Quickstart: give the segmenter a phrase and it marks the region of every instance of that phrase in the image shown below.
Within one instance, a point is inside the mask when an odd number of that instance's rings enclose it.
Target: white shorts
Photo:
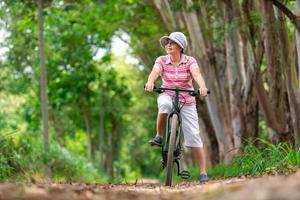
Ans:
[[[181,117],[182,121],[182,129],[184,136],[184,140],[185,146],[190,147],[203,147],[203,145],[202,141],[200,137],[198,117],[197,111],[195,105],[186,105],[184,106],[183,106],[180,112]],[[172,110],[172,98],[169,96],[164,94],[160,94],[157,100],[159,113],[170,113]]]

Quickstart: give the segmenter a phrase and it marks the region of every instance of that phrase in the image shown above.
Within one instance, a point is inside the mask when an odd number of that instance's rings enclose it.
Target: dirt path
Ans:
[[[47,184],[25,185],[19,185],[8,183],[0,183],[0,200],[23,200],[28,199],[35,200],[40,199],[71,200],[131,200],[135,199],[152,200],[160,199],[165,200],[173,200],[186,199],[191,200],[195,199],[208,200],[222,199],[223,200],[257,200],[268,199],[273,200],[292,199],[290,200],[300,199],[300,170],[296,173],[288,176],[266,176],[258,178],[253,178],[249,179],[243,178],[234,178],[232,179],[211,181],[204,185],[200,185],[194,181],[177,183],[174,187],[166,187],[156,183],[143,183],[141,182],[135,185],[97,185],[93,184],[89,185],[85,184]]]

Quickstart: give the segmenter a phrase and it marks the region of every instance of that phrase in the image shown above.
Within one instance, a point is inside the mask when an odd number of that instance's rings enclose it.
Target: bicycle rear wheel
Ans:
[[[178,122],[178,117],[175,113],[172,117],[171,124],[171,129],[169,139],[168,155],[167,160],[167,166],[166,170],[167,170],[166,182],[166,186],[171,186],[172,184],[173,164],[174,166],[174,152],[176,140],[176,133]]]

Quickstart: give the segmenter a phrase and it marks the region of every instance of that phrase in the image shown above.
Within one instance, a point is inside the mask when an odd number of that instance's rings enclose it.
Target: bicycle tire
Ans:
[[[166,186],[172,186],[173,164],[174,166],[174,152],[176,140],[176,133],[178,121],[178,117],[175,113],[172,117],[171,124],[171,129],[169,138],[167,162],[166,174]]]

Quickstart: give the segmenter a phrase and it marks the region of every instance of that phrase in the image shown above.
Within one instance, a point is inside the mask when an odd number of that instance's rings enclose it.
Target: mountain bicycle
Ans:
[[[161,158],[163,170],[166,167],[166,179],[165,186],[172,186],[172,180],[174,164],[175,162],[177,169],[177,175],[184,179],[190,178],[190,173],[186,170],[180,171],[180,161],[182,153],[182,130],[181,125],[182,119],[181,121],[180,111],[184,104],[182,105],[179,104],[179,98],[180,92],[184,92],[190,94],[188,95],[194,96],[199,95],[199,91],[189,90],[185,90],[174,88],[176,89],[164,88],[158,88],[154,87],[153,91],[158,93],[162,93],[166,91],[171,91],[175,92],[172,101],[173,105],[172,110],[168,115],[167,120],[167,124],[165,134],[164,132],[163,142],[161,146],[162,160]],[[210,93],[208,90],[208,94]]]

